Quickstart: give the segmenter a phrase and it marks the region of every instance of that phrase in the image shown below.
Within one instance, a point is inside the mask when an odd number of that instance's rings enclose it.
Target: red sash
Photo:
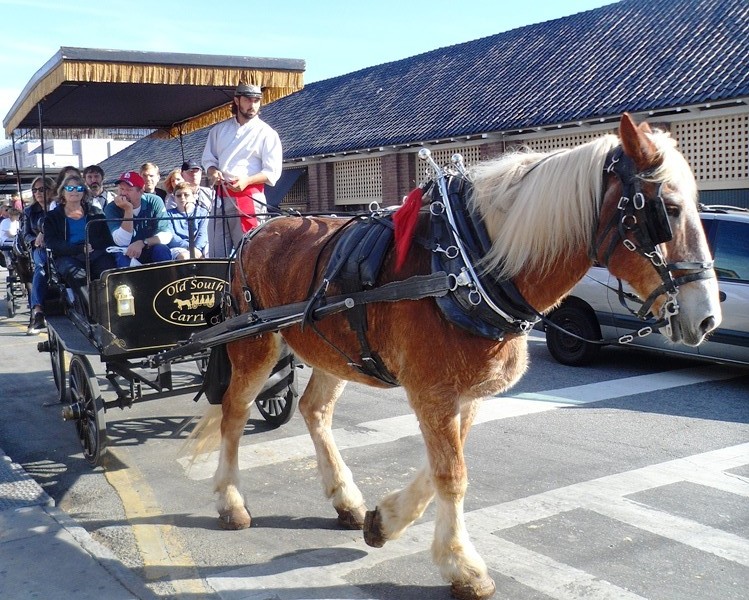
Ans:
[[[236,200],[237,206],[240,212],[240,221],[243,233],[245,233],[258,226],[254,202],[252,195],[258,193],[264,193],[264,184],[253,184],[247,186],[243,191],[236,192],[226,187],[227,193]]]

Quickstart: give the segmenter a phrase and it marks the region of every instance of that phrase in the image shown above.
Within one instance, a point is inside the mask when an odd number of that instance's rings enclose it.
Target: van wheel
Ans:
[[[588,343],[570,336],[552,326],[547,325],[546,332],[547,347],[551,355],[562,364],[572,366],[582,366],[590,364],[598,355],[601,345]],[[600,327],[594,315],[588,310],[577,306],[567,305],[553,311],[549,317],[550,321],[563,329],[588,340],[601,340]]]

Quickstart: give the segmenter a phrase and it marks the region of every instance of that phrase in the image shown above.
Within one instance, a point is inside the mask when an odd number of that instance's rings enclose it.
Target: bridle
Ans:
[[[663,294],[667,296],[657,320],[645,335],[655,328],[666,328],[670,335],[671,320],[680,312],[677,298],[679,286],[686,283],[714,277],[713,261],[687,261],[667,263],[658,245],[670,241],[673,235],[661,193],[663,183],[659,186],[657,196],[648,198],[643,192],[641,183],[647,179],[647,173],[639,174],[632,159],[625,154],[620,145],[608,152],[605,163],[604,174],[613,174],[619,179],[622,191],[616,210],[597,238],[593,236],[594,240],[591,249],[591,258],[606,268],[610,259],[620,242],[628,250],[647,258],[660,276],[662,284],[652,291],[637,311],[630,309],[626,302],[621,279],[617,291],[620,302],[628,311],[642,320],[646,320],[656,299]],[[673,273],[677,271],[686,272],[676,278]],[[610,239],[605,248],[604,243],[610,234]],[[642,338],[641,331],[637,334]],[[628,234],[635,240],[629,239]]]

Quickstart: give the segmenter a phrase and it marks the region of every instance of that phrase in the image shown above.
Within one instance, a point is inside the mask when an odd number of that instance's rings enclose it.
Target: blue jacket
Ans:
[[[188,218],[193,219],[194,235],[194,247],[199,250],[205,255],[205,249],[208,243],[208,211],[201,206],[196,205],[194,209],[191,213],[180,213],[177,208],[173,208],[167,211],[170,218],[169,225],[173,234],[172,241],[167,245],[171,248],[189,248],[189,231]]]

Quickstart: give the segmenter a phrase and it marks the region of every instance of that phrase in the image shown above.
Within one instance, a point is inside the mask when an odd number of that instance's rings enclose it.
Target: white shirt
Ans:
[[[103,210],[106,204],[110,203],[114,200],[114,196],[112,192],[108,191],[105,191],[98,195],[90,197],[90,202],[94,205],[98,207]]]
[[[0,222],[0,245],[5,246],[11,246],[14,239],[18,233],[20,226],[20,220],[13,220],[9,217],[4,219]]]
[[[217,124],[210,130],[202,157],[202,164],[206,171],[211,167],[215,167],[227,175],[232,175],[237,177],[250,176],[262,173],[266,176],[269,184],[274,185],[280,177],[282,169],[282,147],[280,139],[276,131],[258,117],[253,118],[241,127],[237,119],[233,117]]]

